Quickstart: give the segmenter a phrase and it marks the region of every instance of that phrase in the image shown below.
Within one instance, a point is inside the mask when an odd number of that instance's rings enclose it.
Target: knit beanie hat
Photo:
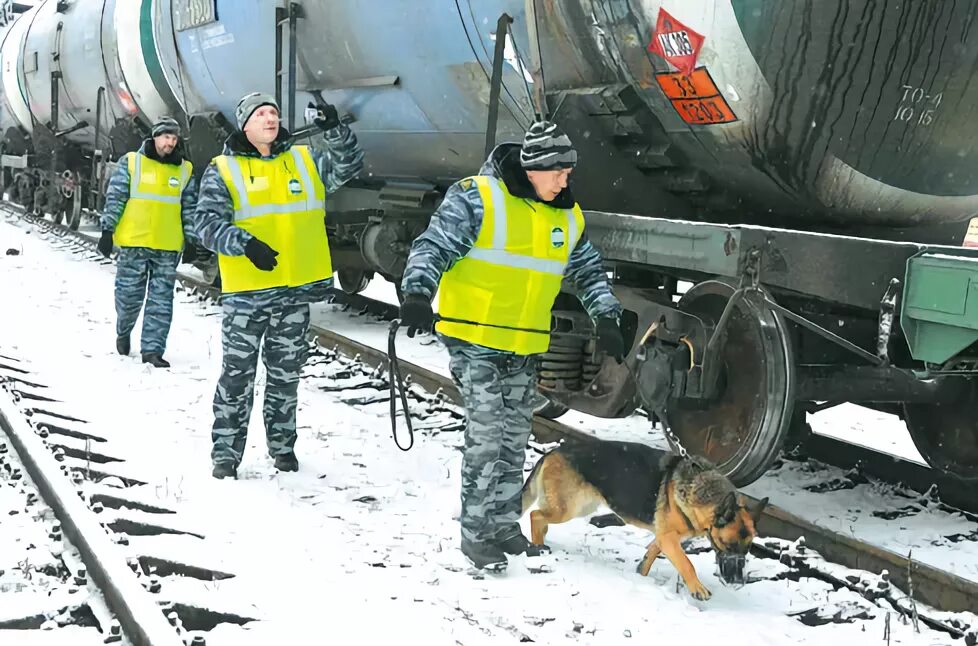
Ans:
[[[239,101],[235,110],[235,116],[239,130],[243,130],[246,124],[255,110],[264,105],[271,105],[278,109],[280,108],[274,97],[268,94],[257,92],[253,92],[242,97]]]
[[[167,116],[163,116],[152,126],[151,136],[155,137],[166,134],[180,135],[180,124],[174,119]]]
[[[568,136],[554,123],[547,121],[534,122],[525,135],[520,154],[521,166],[526,170],[554,170],[566,168],[573,168],[577,162],[577,153]]]

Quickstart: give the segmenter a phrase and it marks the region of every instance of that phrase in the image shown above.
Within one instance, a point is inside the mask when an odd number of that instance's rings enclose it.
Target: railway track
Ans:
[[[794,572],[786,576],[811,576],[851,590],[886,609],[918,620],[972,646],[978,641],[978,628],[972,616],[952,613],[978,613],[978,584],[857,539],[826,530],[783,509],[768,506],[761,520],[758,531],[766,538],[755,543],[755,557],[780,560]],[[348,401],[353,405],[383,401],[389,360],[385,352],[327,330],[314,327],[312,331],[319,346],[310,358],[309,366],[314,372],[319,365],[335,375],[339,368],[346,378],[358,376],[364,386],[364,399]],[[408,380],[413,412],[416,406],[430,415],[442,415],[434,424],[415,424],[418,435],[459,427],[462,422],[459,394],[448,377],[402,361],[401,372]],[[571,435],[590,440],[590,435],[555,421],[535,417],[533,431],[537,448]],[[337,295],[337,299],[353,310],[382,317],[394,314],[391,306],[358,296],[353,297]],[[86,236],[31,216],[23,216],[42,228],[73,239],[80,249],[94,250],[95,242]],[[184,288],[207,299],[216,299],[218,290],[190,276],[177,275]],[[592,525],[612,524],[607,518],[594,518]]]
[[[71,638],[84,640],[89,632],[97,633],[97,643],[121,642],[124,637],[130,644],[160,646],[205,646],[206,632],[225,622],[241,625],[253,620],[247,616],[216,610],[166,590],[171,576],[206,582],[230,578],[232,574],[155,551],[151,537],[166,535],[204,541],[204,537],[180,525],[178,511],[143,494],[150,484],[125,469],[125,460],[111,454],[111,444],[83,419],[73,416],[25,361],[0,350],[0,481],[14,491],[6,506],[8,514],[22,517],[19,526],[23,536],[7,537],[8,545],[17,546],[19,578],[1,591],[12,594],[0,614],[0,630],[81,630]],[[42,526],[43,530],[30,530],[32,524]]]
[[[79,497],[54,456],[42,442],[38,429],[17,409],[18,395],[5,380],[0,397],[0,455],[4,456],[3,466],[7,469],[7,484],[20,489],[26,506],[36,506],[39,497],[58,521],[49,525],[49,536],[52,555],[61,561],[61,568],[54,569],[48,564],[47,574],[56,582],[68,587],[67,595],[56,600],[65,605],[54,612],[37,611],[38,605],[15,616],[5,616],[2,626],[9,629],[51,628],[69,625],[88,625],[97,630],[105,643],[121,640],[123,633],[133,644],[183,645],[183,641],[148,591],[143,587],[95,516]],[[81,586],[89,589],[87,595],[80,593]],[[37,510],[44,515],[46,510]]]

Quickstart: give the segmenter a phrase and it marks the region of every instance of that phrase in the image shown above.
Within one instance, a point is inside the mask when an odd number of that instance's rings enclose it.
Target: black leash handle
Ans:
[[[402,377],[401,377],[399,361],[396,355],[395,339],[397,331],[400,325],[400,319],[394,319],[391,323],[388,342],[389,372],[390,394],[390,414],[392,434],[396,445],[401,450],[407,452],[414,446],[414,433],[406,394]],[[395,382],[400,394],[401,401],[409,436],[409,443],[406,448],[399,443],[396,426],[396,409]]]

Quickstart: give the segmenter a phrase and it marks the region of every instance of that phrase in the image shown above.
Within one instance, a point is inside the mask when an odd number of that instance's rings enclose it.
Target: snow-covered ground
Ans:
[[[265,452],[260,411],[263,371],[261,367],[248,447],[237,481],[214,481],[210,476],[211,401],[221,362],[219,309],[178,292],[166,356],[174,367],[160,372],[140,363],[137,355],[121,358],[114,351],[113,267],[67,253],[18,220],[0,220],[0,252],[16,247],[21,255],[0,255],[0,353],[22,357],[62,400],[57,409],[88,420],[91,429],[110,439],[111,453],[127,459],[118,469],[149,481],[142,494],[179,508],[180,523],[204,535],[143,538],[131,546],[152,542],[238,576],[211,584],[171,577],[163,580],[163,596],[175,596],[261,619],[244,627],[221,625],[209,634],[207,644],[472,644],[526,641],[541,643],[667,643],[677,640],[729,644],[850,644],[884,635],[885,613],[851,593],[811,579],[761,580],[736,591],[718,583],[710,552],[691,556],[702,580],[714,593],[710,602],[695,602],[677,582],[675,568],[661,559],[647,579],[633,571],[650,537],[632,528],[597,529],[582,519],[551,529],[548,539],[555,553],[543,559],[514,558],[507,575],[472,578],[456,544],[461,432],[421,435],[411,452],[401,452],[392,443],[385,403],[356,408],[341,403],[342,393],[324,393],[315,366],[299,388],[299,473],[277,474]],[[866,618],[812,627],[789,615],[824,606],[866,609]],[[890,644],[951,644],[948,635],[892,621]],[[889,505],[884,494],[877,500],[858,490],[839,493],[835,507],[822,502],[824,514],[856,514],[852,507]],[[333,312],[317,307],[320,320],[333,329],[373,334],[387,326]],[[770,484],[791,511],[799,512],[793,479],[772,475]],[[774,561],[751,558],[747,566],[753,577],[772,579],[785,568]],[[932,515],[907,532],[905,540],[926,542],[939,517]],[[415,362],[415,351],[439,357],[438,348],[404,338],[402,356]],[[568,421],[602,434],[623,424],[569,416]],[[920,515],[887,524],[889,536],[914,523]],[[633,434],[657,442],[639,423],[626,422]],[[946,561],[954,546],[933,549],[934,561]],[[858,531],[877,531],[855,516]],[[0,643],[15,643],[9,634],[0,634]],[[946,526],[964,522],[947,516]],[[820,502],[837,494],[818,494]],[[138,351],[138,326],[132,344]]]

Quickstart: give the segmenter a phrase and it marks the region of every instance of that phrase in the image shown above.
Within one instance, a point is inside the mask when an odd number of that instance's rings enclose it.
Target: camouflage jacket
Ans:
[[[401,285],[404,294],[420,294],[430,300],[438,288],[442,275],[470,251],[480,231],[484,210],[478,187],[473,183],[466,188],[457,182],[449,188],[443,200],[433,215],[426,231],[414,241],[408,258]],[[593,319],[604,317],[618,318],[622,310],[620,303],[611,291],[600,254],[587,238],[585,230],[570,256],[564,275],[575,288],[584,307]],[[539,201],[525,173],[519,165],[519,144],[500,144],[492,153],[480,170],[479,175],[502,178],[512,195]],[[571,208],[575,202],[568,187],[549,204],[560,208]]]
[[[194,219],[194,231],[204,247],[218,254],[229,256],[243,256],[246,244],[254,236],[233,223],[233,205],[230,193],[213,160],[204,173]],[[343,123],[323,134],[326,145],[325,152],[309,148],[327,193],[334,192],[358,174],[363,169],[363,153],[353,132]],[[331,278],[298,287],[281,287],[222,295],[222,302],[234,308],[249,310],[304,304],[323,300],[328,294],[333,282]],[[226,139],[223,154],[256,158],[262,158],[259,152],[247,140],[242,132],[237,131]],[[281,128],[278,138],[272,145],[270,159],[288,151],[294,143],[287,129]]]
[[[128,168],[128,157],[132,153],[128,153],[117,161],[115,170],[110,178],[106,193],[106,197],[100,220],[102,230],[115,231],[124,212],[130,195],[130,176]],[[197,199],[198,183],[195,177],[191,176],[181,195],[181,219],[185,240],[195,243],[196,239],[193,230],[193,215]],[[181,165],[183,158],[180,145],[166,160],[157,155],[153,139],[145,139],[137,152],[165,164]]]

